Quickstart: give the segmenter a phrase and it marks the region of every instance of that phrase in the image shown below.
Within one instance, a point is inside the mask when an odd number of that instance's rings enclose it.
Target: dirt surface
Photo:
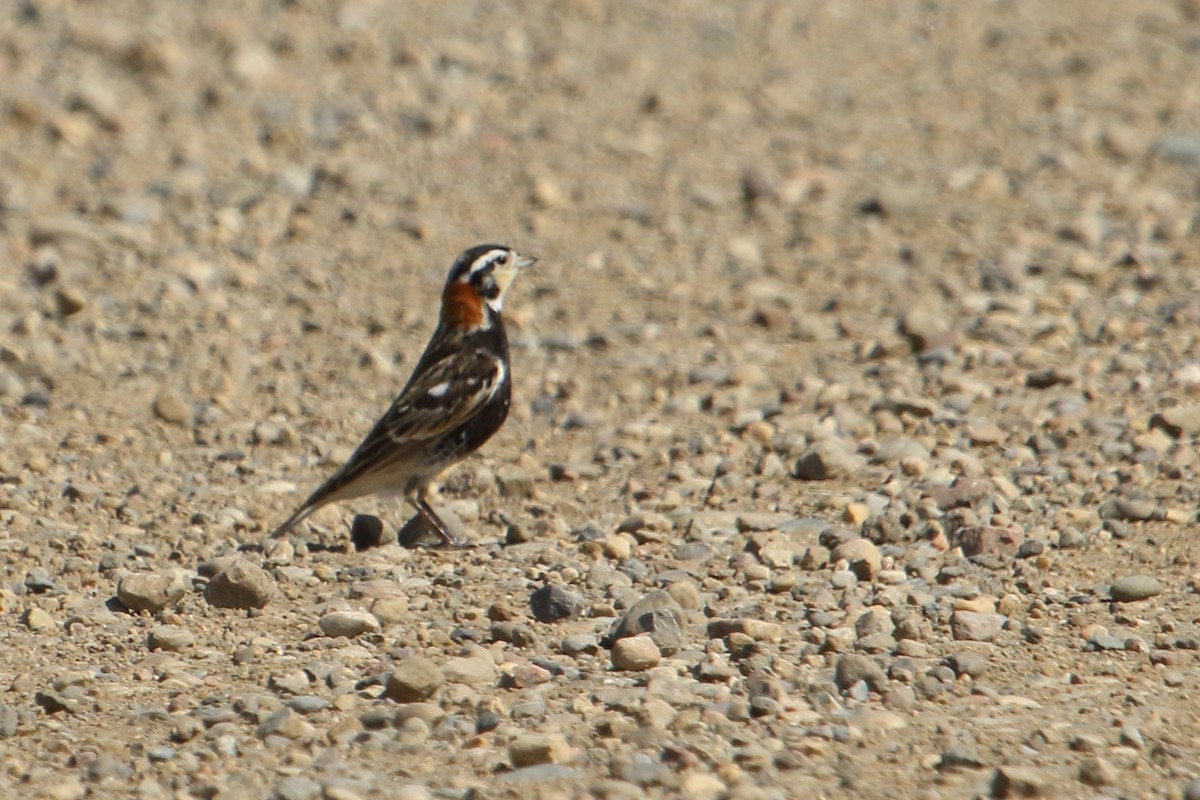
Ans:
[[[0,5],[0,792],[8,797],[262,798],[721,797],[956,798],[974,796],[1200,798],[1196,440],[1200,430],[1200,4],[1181,2],[666,2],[650,3],[29,2]],[[262,540],[353,448],[405,380],[434,323],[441,280],[459,250],[496,240],[541,258],[508,299],[515,395],[511,420],[478,456],[447,477],[440,503],[478,546],[463,552],[350,545],[353,514],[377,514],[395,532],[410,510],[368,500],[324,510],[283,541]]]

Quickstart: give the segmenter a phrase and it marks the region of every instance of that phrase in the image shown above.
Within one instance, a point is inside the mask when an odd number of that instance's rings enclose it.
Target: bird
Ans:
[[[347,460],[309,495],[299,508],[271,534],[271,538],[281,538],[316,511],[329,504],[370,495],[404,496],[449,547],[463,547],[426,499],[439,474],[476,451],[501,428],[508,415],[512,388],[508,342],[502,318],[504,297],[518,274],[532,266],[538,259],[522,255],[504,244],[479,244],[464,251],[453,261],[442,291],[438,324],[403,389]]]

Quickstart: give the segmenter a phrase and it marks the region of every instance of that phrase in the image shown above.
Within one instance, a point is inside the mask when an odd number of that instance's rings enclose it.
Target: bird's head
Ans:
[[[450,270],[443,294],[443,317],[446,322],[461,328],[475,328],[488,325],[487,308],[498,315],[501,311],[506,293],[519,272],[533,265],[537,259],[523,256],[505,245],[483,244],[468,249],[458,256]]]

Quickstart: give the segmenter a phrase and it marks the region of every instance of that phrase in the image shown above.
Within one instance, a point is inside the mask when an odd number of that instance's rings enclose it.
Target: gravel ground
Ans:
[[[545,798],[1021,797],[1200,798],[1200,590],[1196,446],[1200,415],[1200,2],[1137,1],[606,3],[32,1],[0,5],[0,701],[0,795],[51,798]],[[411,512],[369,500],[324,510],[284,541],[263,538],[351,450],[404,381],[434,322],[437,292],[454,255],[477,241],[502,241],[542,259],[509,296],[515,399],[509,423],[481,454],[448,476],[438,503],[477,545],[468,551],[352,546],[354,514],[376,514],[392,533]]]

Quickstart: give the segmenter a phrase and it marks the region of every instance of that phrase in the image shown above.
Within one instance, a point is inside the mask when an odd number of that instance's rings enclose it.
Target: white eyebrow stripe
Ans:
[[[468,272],[468,275],[473,275],[480,270],[485,269],[491,266],[499,259],[506,255],[507,251],[500,249],[495,249],[488,252],[476,259]]]

